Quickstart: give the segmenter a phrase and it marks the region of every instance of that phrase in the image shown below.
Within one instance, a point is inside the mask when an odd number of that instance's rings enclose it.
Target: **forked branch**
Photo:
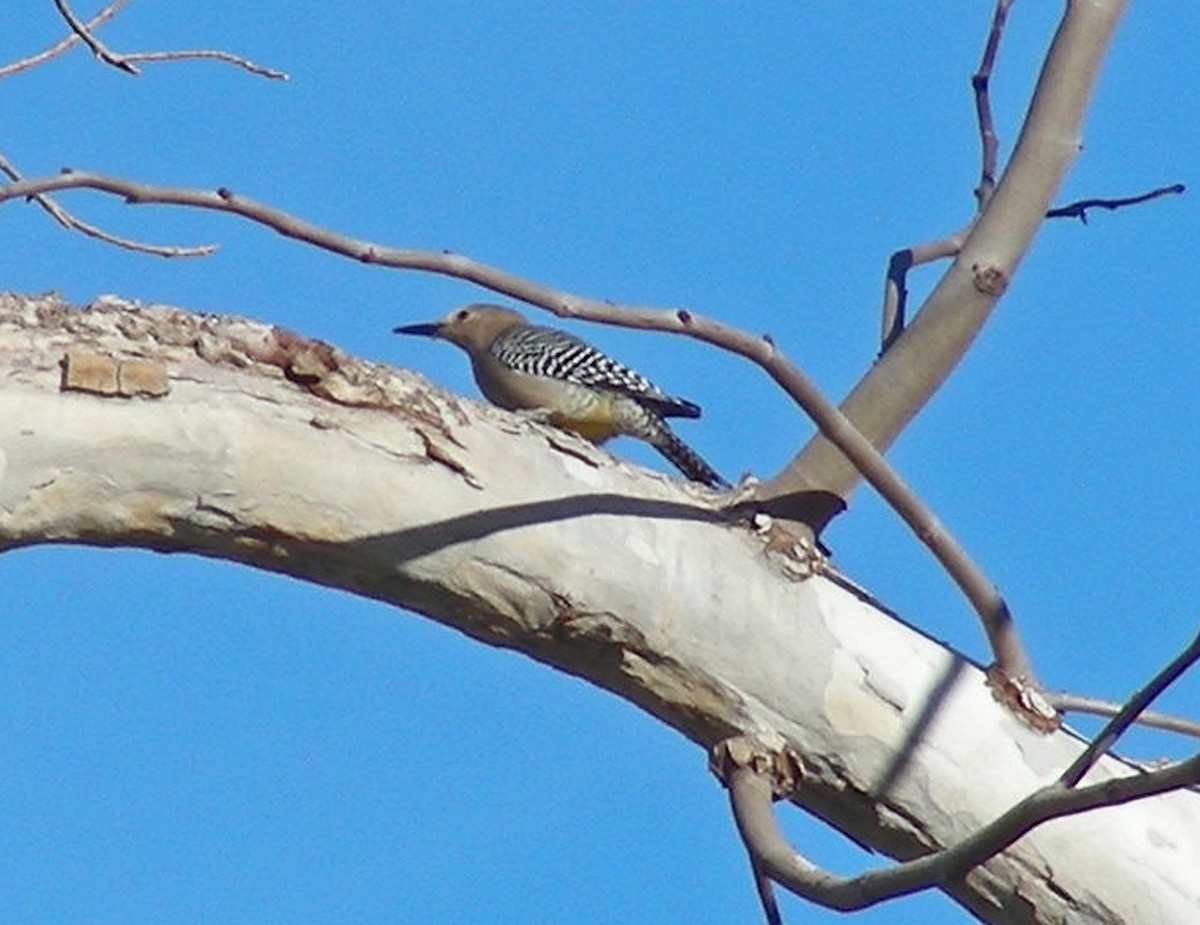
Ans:
[[[138,70],[121,56],[112,52],[93,35],[87,24],[79,19],[64,0],[53,0],[56,8],[73,33],[90,49],[97,58],[104,62],[133,75],[138,74]]]
[[[99,60],[134,76],[141,74],[137,63],[204,59],[215,60],[234,65],[258,76],[270,79],[289,80],[287,73],[259,65],[241,56],[223,50],[189,50],[158,52],[120,53],[112,51],[94,35],[90,24],[79,19],[64,0],[53,0],[54,5],[75,36],[87,46]]]
[[[886,350],[840,406],[843,412],[878,450],[885,451],[958,365],[1010,283],[1078,150],[1084,114],[1108,46],[1125,7],[1125,0],[1071,0],[1066,9],[1047,56],[1018,141],[1004,173],[959,248],[955,260],[901,336],[893,319],[885,322]],[[841,510],[862,476],[844,454],[822,435],[807,444],[778,476],[761,486],[764,497],[784,499],[829,498],[824,511],[818,511],[818,529]]]
[[[1013,0],[997,0],[990,29],[979,67],[971,79],[975,105],[977,130],[980,140],[980,180],[974,192],[978,211],[982,211],[990,200],[996,186],[999,142],[990,97],[990,83],[1005,24]],[[939,260],[957,257],[974,223],[973,219],[967,226],[941,239],[900,249],[891,255],[886,272],[881,326],[880,353],[885,352],[899,337],[907,323],[907,273],[911,268]],[[1100,208],[1113,210],[1146,202],[1163,196],[1184,193],[1184,184],[1172,184],[1138,195],[1119,198],[1091,198],[1050,209],[1045,214],[1046,218],[1077,218],[1086,224],[1088,209]]]
[[[64,53],[82,40],[77,31],[73,31],[65,37],[40,53],[0,66],[0,79],[31,69]],[[113,0],[84,24],[84,32],[91,35],[93,30],[115,15],[129,0]]]
[[[117,235],[82,220],[48,196],[38,193],[28,196],[63,227],[115,246],[135,252],[164,257],[191,257],[206,256],[215,252],[219,248],[214,244],[192,246],[152,244]],[[0,172],[14,181],[20,181],[24,179],[7,158],[0,154]]]

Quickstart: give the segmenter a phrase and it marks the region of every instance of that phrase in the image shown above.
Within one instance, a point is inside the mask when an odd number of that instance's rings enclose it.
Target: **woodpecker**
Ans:
[[[651,445],[689,479],[718,489],[729,484],[673,432],[664,419],[670,417],[698,418],[702,410],[692,402],[667,395],[641,375],[570,334],[557,329],[529,324],[519,312],[497,305],[470,304],[453,311],[439,322],[396,326],[394,333],[434,337],[454,343],[468,354],[476,382],[486,398],[504,409],[544,411],[550,422],[598,444],[616,435],[629,435]]]

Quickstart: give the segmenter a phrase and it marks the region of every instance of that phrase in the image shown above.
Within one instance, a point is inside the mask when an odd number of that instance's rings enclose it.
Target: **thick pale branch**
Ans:
[[[1067,767],[1083,747],[1068,731],[1045,735],[1029,730],[993,699],[980,670],[820,573],[823,567],[743,525],[726,523],[712,493],[633,468],[562,432],[439,393],[413,375],[355,360],[325,345],[250,322],[108,303],[77,313],[49,299],[0,299],[0,483],[0,549],[49,541],[134,546],[232,559],[417,610],[488,644],[509,647],[617,693],[704,746],[739,733],[769,731],[800,754],[809,773],[795,800],[863,843],[901,860],[957,843],[1047,783],[1046,769]],[[1190,923],[1200,900],[1192,859],[1200,853],[1200,795],[1178,792],[1128,808],[1078,816],[1041,827],[945,890],[987,922],[1031,924],[1048,909],[1066,923],[1132,921],[1152,896],[1158,923]],[[1096,782],[1129,777],[1132,767],[1106,756],[1088,776]]]
[[[683,334],[735,353],[759,365],[798,403],[822,431],[856,466],[942,564],[978,614],[998,666],[1011,678],[1033,681],[1033,671],[1005,601],[982,570],[872,444],[770,340],[682,309],[672,310],[623,305],[578,297],[457,255],[389,247],[343,235],[224,189],[214,191],[156,186],[103,175],[67,171],[56,177],[17,181],[0,188],[0,202],[57,190],[87,188],[122,196],[128,203],[180,205],[232,213],[272,228],[278,233],[360,261],[394,268],[423,270],[469,280],[564,316],[634,328]]]

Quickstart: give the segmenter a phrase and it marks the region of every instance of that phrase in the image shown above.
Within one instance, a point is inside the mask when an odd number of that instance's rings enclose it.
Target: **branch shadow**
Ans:
[[[407,561],[457,544],[476,540],[512,529],[595,515],[614,515],[647,518],[685,520],[714,524],[729,523],[729,513],[702,508],[682,502],[635,498],[611,493],[591,493],[490,508],[463,514],[361,541],[355,545],[377,548],[386,545],[393,561]]]
[[[870,789],[873,797],[884,798],[909,766],[916,751],[950,692],[969,670],[980,670],[979,666],[952,650],[951,658],[925,699],[920,712],[910,727],[901,746],[894,754],[877,781]]]

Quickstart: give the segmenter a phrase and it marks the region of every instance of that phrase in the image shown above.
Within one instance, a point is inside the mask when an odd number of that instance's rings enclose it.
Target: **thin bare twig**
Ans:
[[[1066,692],[1043,692],[1044,699],[1058,711],[1065,713],[1074,712],[1106,717],[1116,717],[1125,706],[1117,702]],[[1200,738],[1200,722],[1153,711],[1146,710],[1140,714],[1137,721],[1139,725],[1194,737]]]
[[[1063,774],[1059,780],[1066,786],[1074,787],[1099,759],[1136,720],[1159,695],[1193,665],[1200,657],[1200,634],[1188,646],[1144,687],[1133,696],[1120,711],[1091,742],[1088,747]]]
[[[135,252],[164,257],[197,257],[210,255],[218,249],[218,245],[212,244],[193,246],[169,245],[158,245],[119,236],[79,219],[48,196],[36,193],[29,196],[63,227],[80,232],[86,236]],[[4,156],[0,153],[0,171],[14,181],[22,181],[22,176]]]
[[[37,66],[62,54],[81,41],[79,34],[74,31],[44,51],[32,56],[0,67],[0,79]],[[89,33],[112,17],[126,4],[129,0],[114,0],[86,22],[85,27]]]
[[[904,330],[906,324],[907,288],[907,272],[913,267],[938,260],[957,256],[972,227],[972,222],[964,228],[938,240],[898,250],[889,258],[881,319],[880,354],[886,352]],[[989,96],[990,80],[1009,9],[1013,0],[998,0],[979,67],[971,77],[981,148],[980,181],[974,192],[978,211],[982,211],[994,191],[998,169],[998,143]]]
[[[972,222],[964,228],[938,240],[898,250],[891,255],[887,270],[881,319],[880,354],[886,352],[903,331],[907,322],[907,272],[913,267],[938,260],[957,256],[972,227]],[[998,144],[990,102],[989,89],[990,79],[1009,8],[1014,0],[997,0],[989,33],[979,67],[971,77],[981,146],[981,179],[974,192],[977,202],[977,211],[982,211],[994,190],[998,168]]]
[[[957,255],[970,230],[969,226],[942,239],[902,249],[893,253],[889,261],[885,284],[881,329],[880,353],[885,352],[903,331],[906,323],[907,291],[907,272],[913,267]]]
[[[242,68],[254,74],[270,79],[285,80],[290,79],[286,73],[255,64],[247,59],[229,52],[206,50],[196,50],[123,54],[112,51],[95,37],[88,25],[79,20],[64,0],[53,0],[58,11],[71,29],[99,60],[135,76],[141,73],[135,62],[175,61],[193,59],[208,59],[219,60]]]
[[[971,82],[974,94],[977,119],[981,145],[981,162],[980,181],[975,191],[978,210],[982,211],[995,188],[998,169],[998,143],[990,100],[990,80],[1007,16],[1012,0],[997,0],[988,37],[978,70],[972,75]]]
[[[64,0],[53,0],[57,9],[70,28],[93,53],[97,58],[115,67],[133,75],[139,73],[136,67],[123,60],[121,56],[111,52],[93,35],[88,26],[77,17]]]
[[[1088,219],[1087,214],[1088,209],[1101,208],[1112,211],[1123,207],[1142,203],[1168,195],[1182,195],[1186,189],[1185,184],[1178,183],[1154,189],[1146,193],[1130,197],[1120,198],[1095,198],[1079,200],[1064,206],[1048,210],[1046,214],[1047,218],[1077,218],[1086,225]]]
[[[289,80],[290,76],[285,72],[259,65],[241,56],[222,50],[182,50],[176,51],[125,53],[122,57],[125,62],[156,62],[190,60],[215,60],[231,64],[258,76],[281,81]]]
[[[979,614],[998,666],[1008,677],[1034,683],[1032,668],[1007,606],[993,584],[936,517],[855,426],[771,341],[682,309],[671,310],[624,305],[576,296],[454,254],[391,248],[333,232],[266,205],[241,197],[224,188],[213,191],[155,186],[102,175],[68,171],[57,176],[0,185],[0,202],[44,192],[74,188],[90,188],[123,197],[129,204],[173,204],[233,213],[271,228],[282,235],[371,264],[431,272],[469,281],[564,317],[572,317],[616,326],[683,334],[741,356],[759,365],[791,396],[896,511],[945,568]]]
[[[889,260],[883,304],[880,353],[885,352],[903,332],[906,322],[907,289],[906,282],[908,271],[913,267],[938,260],[957,256],[972,226],[968,226],[944,238],[896,251]],[[1087,210],[1098,208],[1111,210],[1144,203],[1164,196],[1184,194],[1186,187],[1183,183],[1175,183],[1135,196],[1119,198],[1091,198],[1081,200],[1046,211],[1046,218],[1078,218],[1082,223],[1087,224]],[[985,155],[985,180],[988,175]]]
[[[752,853],[748,852],[757,893],[763,913],[767,925],[783,925],[783,920],[774,891],[773,882],[760,863]]]

